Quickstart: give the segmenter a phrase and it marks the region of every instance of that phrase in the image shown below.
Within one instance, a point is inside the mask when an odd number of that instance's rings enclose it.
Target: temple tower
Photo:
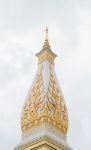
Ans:
[[[38,58],[38,69],[31,87],[26,98],[22,111],[21,122],[22,137],[21,141],[19,145],[15,147],[15,150],[72,150],[68,145],[66,140],[67,136],[68,124],[68,114],[67,109],[64,98],[62,94],[61,89],[57,80],[54,68],[54,61],[57,55],[53,53],[50,47],[48,39],[48,30],[46,27],[46,36],[44,44],[42,50],[38,53],[36,55]]]

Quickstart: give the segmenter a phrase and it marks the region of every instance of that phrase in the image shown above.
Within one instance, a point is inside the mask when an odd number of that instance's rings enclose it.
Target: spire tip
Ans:
[[[46,36],[43,48],[48,47],[46,48],[50,48],[50,46],[48,40],[48,27],[46,27]]]

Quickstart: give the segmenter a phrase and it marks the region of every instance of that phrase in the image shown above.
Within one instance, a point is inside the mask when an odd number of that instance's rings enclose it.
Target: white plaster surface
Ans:
[[[66,136],[60,133],[55,129],[52,128],[47,125],[43,125],[39,128],[37,128],[31,131],[29,134],[23,135],[23,137],[21,141],[17,147],[14,149],[16,150],[20,149],[18,148],[29,144],[32,144],[30,143],[35,142],[41,139],[46,138],[51,140],[55,143],[59,145],[62,145],[65,149],[66,150],[72,150],[68,145],[66,141]]]
[[[49,68],[51,64],[50,65],[49,61],[45,60],[43,63],[43,68],[42,73],[43,77],[43,81],[45,89],[45,91],[47,91],[49,83],[50,77],[50,68]]]

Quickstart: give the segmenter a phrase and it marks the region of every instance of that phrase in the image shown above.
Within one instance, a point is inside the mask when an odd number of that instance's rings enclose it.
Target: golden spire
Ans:
[[[48,40],[48,28],[46,26],[46,32],[45,41],[43,47],[43,48],[47,48],[50,49],[49,41]]]
[[[46,28],[46,37],[43,48],[37,55],[39,60],[38,66],[38,70],[34,81],[32,87],[27,96],[23,109],[22,113],[21,122],[22,135],[26,135],[31,133],[30,132],[34,129],[36,129],[46,125],[51,128],[56,129],[61,133],[65,135],[67,134],[68,126],[68,116],[67,109],[65,104],[64,99],[61,93],[60,88],[57,81],[55,76],[54,65],[54,58],[57,56],[50,50],[50,46],[48,40],[48,28]]]

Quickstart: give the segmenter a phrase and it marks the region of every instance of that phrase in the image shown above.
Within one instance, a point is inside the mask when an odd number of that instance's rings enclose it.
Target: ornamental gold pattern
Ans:
[[[38,63],[40,63],[46,60],[47,60],[51,63],[54,64],[54,60],[56,56],[51,50],[48,50],[44,49],[43,51],[35,55],[38,57]]]
[[[41,51],[36,54],[36,55],[38,59],[38,67],[36,75],[32,84],[31,88],[28,93],[22,110],[21,120],[21,124],[22,136],[20,143],[15,147],[15,150],[32,150],[43,149],[68,150],[72,150],[67,143],[66,138],[67,140],[68,120],[68,114],[64,98],[61,91],[60,86],[56,78],[56,76],[54,66],[54,61],[57,55],[51,50],[48,38],[48,28],[46,28],[46,35],[44,44]]]
[[[42,72],[43,68],[43,64],[42,62],[40,66],[40,70],[37,74],[37,77],[33,87],[32,86],[32,90],[30,94],[28,94],[26,101],[24,105],[22,113],[21,124],[22,132],[25,133],[31,132],[32,129],[37,128],[42,125],[46,125],[46,124],[50,126],[51,127],[55,128],[62,133],[65,134],[67,133],[68,125],[68,115],[66,107],[63,96],[61,95],[55,79],[52,69],[51,64],[49,68],[50,70],[50,74],[49,83],[47,91],[45,89],[43,81],[43,76]]]

